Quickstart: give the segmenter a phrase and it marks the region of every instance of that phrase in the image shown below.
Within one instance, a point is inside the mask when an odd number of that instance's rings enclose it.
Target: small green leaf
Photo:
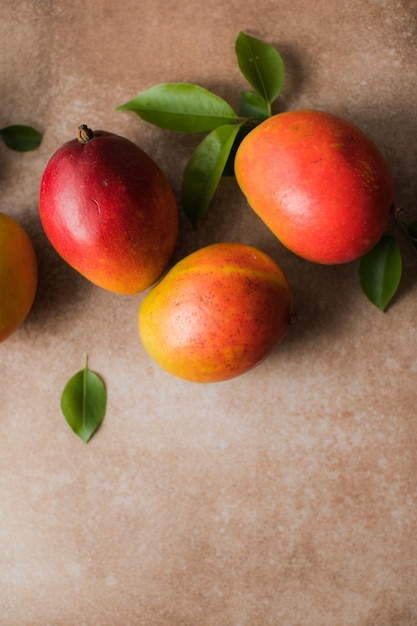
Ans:
[[[1,138],[7,147],[13,150],[22,152],[31,151],[37,149],[41,143],[42,139],[42,134],[32,127],[24,125],[12,125],[1,129],[0,130],[0,134]]]
[[[270,113],[268,109],[268,106],[263,98],[262,98],[257,94],[253,92],[245,90],[241,92],[239,102],[239,112],[242,117],[253,117],[262,121],[268,118]]]
[[[208,132],[218,127],[238,120],[237,115],[226,101],[215,94],[199,86],[187,83],[166,83],[153,86],[125,104],[118,107],[117,110],[129,110],[134,112],[146,121],[164,129],[186,133]]]
[[[402,271],[402,258],[396,238],[391,235],[384,235],[378,243],[372,250],[362,257],[359,267],[359,277],[362,290],[371,302],[381,310],[384,311],[396,292],[400,282]]]
[[[251,86],[257,93],[269,106],[278,96],[282,88],[284,77],[284,65],[281,57],[276,49],[271,45],[248,35],[243,32],[240,32],[235,43],[235,50],[239,67],[242,73],[248,81]]]
[[[195,229],[206,212],[220,180],[235,139],[240,127],[234,123],[217,128],[207,135],[195,150],[184,170],[181,193],[183,208],[192,225]]]
[[[75,374],[68,382],[65,387],[61,397],[61,409],[68,423],[74,432],[86,443],[88,442],[103,420],[105,413],[107,401],[107,394],[105,385],[102,379],[94,372],[88,369],[88,358],[86,362],[84,369]]]

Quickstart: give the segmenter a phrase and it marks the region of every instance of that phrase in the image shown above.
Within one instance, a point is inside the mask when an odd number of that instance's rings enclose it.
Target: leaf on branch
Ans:
[[[24,152],[35,150],[40,146],[42,139],[42,134],[32,127],[24,125],[12,125],[0,129],[0,136],[7,147],[15,151]]]
[[[84,369],[75,374],[68,382],[65,387],[61,397],[61,409],[66,420],[74,432],[86,443],[87,443],[96,431],[104,418],[107,401],[107,394],[105,384],[99,375],[88,369],[88,358],[86,362]]]
[[[242,117],[255,118],[262,121],[269,117],[269,113],[268,106],[264,99],[254,92],[244,90],[240,93],[239,106],[239,112]]]
[[[256,93],[269,105],[269,115],[270,113],[270,105],[277,97],[282,89],[284,78],[284,66],[283,61],[277,50],[271,45],[244,33],[240,32],[235,43],[235,51],[240,70]]]
[[[402,271],[402,258],[396,238],[391,235],[384,235],[374,248],[361,258],[359,268],[359,276],[361,288],[370,301],[382,311],[384,311],[395,294],[400,282]]]
[[[184,210],[193,227],[196,228],[207,210],[220,180],[240,126],[236,124],[229,124],[217,128],[207,135],[195,150],[184,171],[181,192],[182,202]]]
[[[208,132],[220,126],[238,121],[238,117],[230,105],[224,100],[215,94],[197,85],[186,83],[165,83],[156,85],[141,93],[137,97],[116,109],[122,111],[133,111],[146,121],[164,129],[186,133]]]

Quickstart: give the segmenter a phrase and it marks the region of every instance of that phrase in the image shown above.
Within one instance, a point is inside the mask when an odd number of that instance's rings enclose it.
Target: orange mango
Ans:
[[[235,160],[236,179],[249,204],[284,246],[299,256],[313,262],[325,264],[338,264],[352,261],[362,256],[375,246],[386,229],[393,201],[393,181],[387,162],[378,148],[359,128],[335,115],[323,111],[301,110],[278,114],[261,123],[245,137],[238,149]]]
[[[27,316],[32,307],[36,293],[38,277],[38,271],[36,255],[31,241],[25,230],[12,218],[0,212],[0,343],[6,339],[19,328]]]
[[[177,377],[194,382],[217,382],[233,378],[246,372],[262,361],[284,337],[290,323],[292,303],[290,286],[283,271],[273,259],[254,247],[239,243],[222,243],[207,246],[189,255],[177,263],[148,293],[142,302],[139,313],[139,331],[145,349],[160,367]]]

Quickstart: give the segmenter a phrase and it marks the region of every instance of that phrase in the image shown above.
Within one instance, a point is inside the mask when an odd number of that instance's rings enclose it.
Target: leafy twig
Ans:
[[[232,159],[242,138],[257,124],[263,121],[272,114],[272,104],[281,91],[284,77],[284,64],[277,50],[272,46],[240,31],[235,44],[235,51],[239,68],[253,90],[243,90],[240,94],[238,115],[227,102],[212,92],[197,85],[186,83],[167,83],[154,86],[117,108],[121,111],[132,111],[146,121],[164,129],[186,133],[210,132],[196,148],[185,168],[181,188],[181,195],[184,211],[194,228],[198,226],[208,209],[222,175],[233,174]]]

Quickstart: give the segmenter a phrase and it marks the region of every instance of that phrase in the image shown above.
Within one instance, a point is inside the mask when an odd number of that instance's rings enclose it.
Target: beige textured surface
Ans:
[[[43,235],[37,212],[37,192],[43,168],[54,150],[73,135],[80,122],[122,134],[138,142],[160,163],[179,195],[181,172],[195,145],[195,138],[166,133],[114,108],[150,85],[165,81],[190,81],[209,87],[236,105],[239,90],[247,87],[235,63],[233,45],[240,29],[276,45],[284,57],[287,73],[284,92],[276,110],[309,106],[334,111],[357,123],[375,139],[389,160],[395,178],[398,203],[416,213],[417,118],[416,114],[417,8],[416,0],[354,0],[347,2],[288,0],[235,1],[93,0],[2,0],[0,25],[1,125],[29,122],[46,132],[40,150],[23,156],[0,147],[1,210],[19,219],[32,236],[39,259],[40,281],[35,307],[23,327],[0,347],[0,625],[11,626],[416,626],[417,622],[417,415],[416,265],[405,251],[404,279],[395,303],[384,316],[367,302],[357,286],[357,265],[325,268],[303,262],[282,249],[248,208],[232,180],[223,180],[208,219],[196,234],[182,221],[177,256],[212,241],[237,240],[257,245],[282,264],[293,287],[298,320],[280,348],[256,370],[230,382],[204,386],[179,381],[160,371],[146,356],[137,337],[136,318],[141,297],[119,297],[88,284],[57,257]],[[87,447],[71,432],[60,412],[59,399],[66,380],[83,365],[86,352],[91,365],[107,382],[109,401],[105,423]]]

